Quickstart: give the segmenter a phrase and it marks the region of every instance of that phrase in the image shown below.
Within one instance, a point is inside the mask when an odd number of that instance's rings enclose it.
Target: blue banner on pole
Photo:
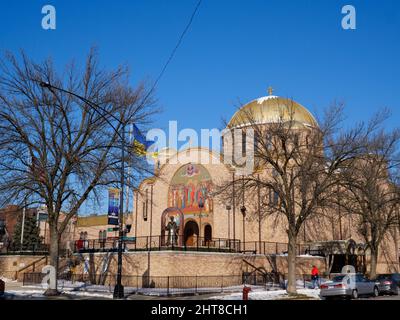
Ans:
[[[119,215],[120,195],[120,190],[115,188],[110,188],[109,191],[109,196],[108,203],[109,201],[108,210],[108,224],[111,225],[118,225],[119,223]]]

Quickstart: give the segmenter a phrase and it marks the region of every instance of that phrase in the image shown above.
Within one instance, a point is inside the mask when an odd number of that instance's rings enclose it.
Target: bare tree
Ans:
[[[250,131],[254,132],[254,159],[256,168],[254,173],[242,178],[235,182],[228,181],[220,186],[220,193],[226,192],[228,198],[233,184],[237,190],[235,194],[237,199],[244,198],[244,191],[248,195],[257,194],[257,189],[261,188],[261,209],[263,215],[274,216],[286,225],[288,240],[288,282],[287,291],[291,294],[296,293],[296,250],[298,242],[298,237],[306,221],[313,216],[320,214],[328,205],[339,179],[337,173],[345,163],[349,163],[357,156],[362,142],[367,135],[375,129],[374,123],[368,126],[361,124],[347,131],[340,131],[339,127],[343,118],[343,105],[337,104],[326,110],[323,117],[316,126],[305,125],[295,120],[295,107],[288,98],[287,110],[283,110],[282,115],[272,123],[263,124],[251,110],[242,109],[240,122],[245,124],[241,129],[246,136]],[[235,141],[234,146],[240,145],[243,141]],[[255,202],[250,200],[245,203]],[[251,210],[259,214],[257,210]]]
[[[398,146],[400,139],[400,131],[396,129],[387,133],[383,129],[369,137],[362,152],[359,156],[358,160],[353,162],[344,168],[341,172],[343,187],[343,195],[345,199],[343,203],[347,213],[351,214],[356,223],[358,232],[364,240],[371,254],[369,274],[372,279],[376,276],[377,263],[379,255],[379,248],[390,229],[398,227],[398,213],[397,209],[400,201],[397,185],[395,181],[397,171],[400,163],[399,160]]]
[[[73,64],[68,65],[62,72],[58,72],[50,58],[39,64],[31,60],[23,53],[17,56],[9,52],[0,62],[0,199],[2,204],[15,201],[21,204],[43,204],[47,206],[50,237],[50,264],[58,270],[59,242],[71,218],[76,215],[84,202],[90,197],[97,197],[106,186],[118,185],[121,162],[120,151],[121,145],[119,133],[125,124],[134,123],[138,125],[149,123],[150,117],[155,110],[151,108],[154,102],[142,83],[135,88],[128,86],[128,69],[123,66],[109,72],[99,67],[95,50],[91,50],[82,69]],[[133,151],[133,148],[127,148],[126,165],[132,168],[128,181],[134,182],[147,171],[147,163]],[[100,111],[69,94],[41,87],[42,82],[73,92],[100,106]]]

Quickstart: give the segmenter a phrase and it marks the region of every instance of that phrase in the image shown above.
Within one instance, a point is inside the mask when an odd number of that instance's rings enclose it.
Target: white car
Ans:
[[[325,283],[320,286],[320,296],[326,299],[334,297],[343,297],[355,299],[362,295],[367,295],[376,297],[379,296],[379,291],[377,283],[374,281],[370,280],[361,274],[348,274],[344,275],[339,275],[333,278],[332,280]]]

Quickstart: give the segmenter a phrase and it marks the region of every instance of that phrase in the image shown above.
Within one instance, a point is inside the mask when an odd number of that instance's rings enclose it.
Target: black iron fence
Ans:
[[[173,239],[169,239],[168,236],[142,236],[144,237],[130,238],[123,239],[123,247],[124,251],[151,251],[172,250],[195,251],[199,251],[232,252],[236,252],[240,251],[240,241],[233,239],[214,238],[210,239],[200,237],[192,238],[189,241],[182,236],[178,236]],[[118,238],[108,238],[106,239],[94,239],[84,240],[82,239],[74,241],[73,245],[74,251],[82,253],[86,252],[113,251],[117,251],[118,247]]]
[[[0,255],[41,255],[48,254],[49,250],[49,245],[47,244],[38,244],[24,245],[22,248],[20,245],[11,243],[6,246],[1,247],[0,250]]]
[[[193,251],[220,252],[231,252],[257,254],[270,255],[286,255],[288,251],[288,243],[261,241],[245,242],[235,239],[216,238],[210,239],[198,237],[188,240],[183,237],[179,236],[174,239],[168,239],[168,236],[144,236],[135,238],[127,238],[123,240],[123,247],[124,251],[153,251],[170,250]],[[72,247],[75,253],[98,252],[116,252],[118,248],[118,238],[108,238],[103,240],[99,239],[79,240],[73,242]],[[314,255],[310,245],[302,244],[297,244],[297,255],[302,255],[307,254]]]
[[[284,277],[280,275],[272,273],[266,274],[252,274],[217,276],[144,276],[139,275],[133,276],[122,275],[122,283],[127,294],[175,295],[185,295],[207,293],[214,293],[236,291],[245,284],[265,289],[270,288],[284,288]],[[86,274],[65,274],[59,276],[58,288],[61,290],[86,291],[102,291],[110,293],[113,292],[116,281],[116,275]],[[44,275],[40,273],[25,273],[23,279],[23,285],[41,285]]]
[[[240,251],[246,253],[250,253],[268,255],[288,255],[288,243],[273,242],[261,241],[262,242],[256,241],[251,242],[240,242]],[[296,255],[318,255],[322,252],[316,252],[312,250],[312,246],[308,244],[298,244],[296,247]]]

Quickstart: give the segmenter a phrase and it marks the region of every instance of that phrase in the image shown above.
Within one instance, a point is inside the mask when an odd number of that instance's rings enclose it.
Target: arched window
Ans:
[[[143,202],[142,213],[144,221],[147,221],[147,215],[146,206],[146,202]]]
[[[246,156],[246,133],[243,129],[242,134],[242,155],[245,156]]]
[[[299,145],[299,135],[298,134],[294,134],[293,140],[294,142],[295,147],[298,147]]]
[[[277,206],[279,202],[279,194],[271,188],[269,190],[269,202],[271,207]]]
[[[267,149],[270,150],[272,147],[272,137],[270,133],[266,133],[265,138],[265,144]]]
[[[148,201],[149,203],[148,194],[148,189],[146,189],[146,196],[144,206],[144,218],[145,216],[144,220],[147,221],[148,213]]]
[[[256,132],[258,131],[254,132],[254,149],[255,151],[259,149],[258,148],[260,147],[260,137],[258,132]]]

